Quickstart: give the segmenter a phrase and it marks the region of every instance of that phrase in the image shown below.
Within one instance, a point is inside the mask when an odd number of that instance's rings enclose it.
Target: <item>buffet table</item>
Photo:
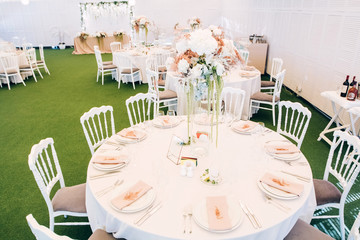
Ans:
[[[290,165],[283,161],[277,160],[266,153],[263,147],[270,141],[283,141],[286,139],[275,132],[263,132],[259,126],[253,129],[250,134],[240,134],[224,123],[219,125],[219,143],[217,149],[210,143],[209,154],[198,158],[198,166],[194,168],[192,177],[181,176],[182,167],[175,164],[167,158],[168,147],[173,135],[181,136],[186,130],[186,125],[185,117],[176,117],[175,124],[168,128],[163,128],[156,123],[156,127],[149,123],[133,128],[147,134],[138,141],[132,141],[132,144],[120,145],[125,139],[117,134],[113,136],[97,150],[89,164],[87,174],[86,205],[90,224],[93,231],[101,227],[113,233],[115,237],[121,237],[134,240],[141,239],[208,239],[259,239],[276,240],[283,239],[291,229],[299,217],[309,223],[316,205],[311,169],[305,157],[299,152],[299,159]],[[238,222],[228,231],[216,232],[209,230],[202,223],[201,218],[204,218],[202,211],[205,199],[211,196],[223,196],[233,201],[233,205],[229,205],[229,211],[238,213],[233,218],[238,218]],[[300,197],[273,199],[271,203],[266,200],[265,195],[259,184],[259,180],[267,171],[303,185],[303,190]],[[112,200],[140,180],[153,187],[152,191],[148,193],[134,203],[133,210],[119,210],[111,204]],[[117,150],[122,156],[128,156],[127,164],[117,173],[109,174],[105,177],[95,178],[104,173],[103,165],[91,163],[99,156],[116,154]],[[220,175],[218,184],[213,184],[199,180],[204,170],[215,165]],[[150,200],[155,205],[161,203],[160,207],[140,226],[133,223],[145,213],[149,204],[144,206],[138,205]],[[261,224],[261,228],[255,228],[238,205],[239,200],[251,208]],[[184,214],[188,208],[192,208],[193,216],[191,220],[192,231],[184,233]],[[118,179],[121,184],[111,191],[101,197],[97,194],[103,189],[114,184]],[[286,175],[279,170],[285,170],[289,172],[308,177],[311,181],[305,182],[291,175]],[[193,156],[194,148],[190,146],[183,146],[181,156]],[[195,124],[193,130],[210,131],[210,126]],[[273,201],[290,209],[286,210],[276,207]],[[186,225],[189,230],[189,217]]]
[[[97,37],[93,37],[89,36],[84,40],[79,37],[74,38],[74,49],[73,54],[93,54],[94,52],[94,46],[98,45],[101,52],[104,53],[111,53],[110,44],[112,42],[119,42],[118,38],[114,36],[110,36],[103,38],[101,38],[100,43],[100,45]],[[130,36],[126,35],[124,35],[121,42],[123,46],[129,43],[130,39]]]
[[[246,71],[236,68],[228,72],[224,77],[224,87],[228,87],[239,88],[245,91],[246,95],[245,98],[243,111],[242,115],[242,119],[245,120],[249,118],[250,104],[250,99],[251,95],[255,93],[260,91],[261,83],[261,76],[259,71],[255,69],[250,71]],[[178,73],[172,72],[168,72],[166,79],[165,89],[168,89],[177,92],[178,101],[177,110],[178,115],[186,114],[186,95],[181,87],[178,83],[181,78]]]

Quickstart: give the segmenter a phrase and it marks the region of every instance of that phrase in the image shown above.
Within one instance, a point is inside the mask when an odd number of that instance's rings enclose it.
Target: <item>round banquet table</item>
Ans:
[[[17,56],[19,66],[28,64],[26,57],[25,52],[18,50],[18,51],[3,53],[0,52],[0,55],[3,54],[6,56],[8,54],[16,54]],[[17,76],[10,76],[10,81],[13,83],[22,83],[22,79],[18,79],[20,78]],[[22,71],[21,76],[23,79],[28,76],[31,76],[31,73],[23,73]],[[0,80],[1,82],[6,84],[6,82],[5,78]],[[0,72],[4,71],[2,66],[0,63]]]
[[[306,221],[310,222],[316,203],[312,181],[308,182],[301,181],[292,176],[285,177],[304,185],[304,189],[300,197],[292,200],[275,200],[291,208],[288,212],[282,211],[273,205],[266,202],[264,194],[258,186],[257,181],[267,171],[279,173],[281,169],[312,178],[310,165],[297,165],[291,166],[282,161],[273,159],[265,153],[263,144],[269,140],[283,140],[284,138],[275,132],[253,135],[243,135],[235,132],[224,123],[219,125],[218,148],[211,147],[208,156],[198,158],[198,165],[195,169],[193,178],[180,176],[181,165],[176,165],[167,158],[168,146],[173,135],[180,135],[187,131],[185,117],[179,117],[183,120],[177,127],[165,129],[157,128],[149,124],[146,128],[147,137],[142,141],[124,146],[127,153],[131,155],[131,161],[118,174],[98,179],[90,179],[91,176],[103,173],[93,167],[91,161],[88,167],[86,190],[86,206],[91,227],[94,232],[98,228],[104,228],[108,232],[113,232],[114,236],[133,240],[140,239],[208,239],[261,239],[274,240],[283,239],[291,229],[299,217]],[[193,209],[208,196],[225,196],[243,202],[249,206],[262,223],[262,228],[256,230],[245,215],[239,227],[229,232],[223,233],[213,233],[202,228],[192,221],[192,234],[183,234],[183,212],[185,207],[190,204]],[[140,226],[135,225],[134,221],[144,214],[145,210],[134,213],[122,213],[114,209],[110,204],[110,200],[140,180],[142,180],[154,188],[156,195],[155,202],[162,202],[162,207],[149,218]],[[206,184],[200,181],[200,176],[210,165],[218,167],[222,181],[219,185]],[[118,179],[124,179],[124,183],[117,188],[117,190],[99,198],[95,194],[102,189],[113,184]],[[115,149],[114,145],[104,143],[94,155]],[[191,156],[191,146],[183,146],[182,156]],[[195,124],[193,130],[210,131],[210,127]],[[114,135],[108,141],[115,142],[118,136]],[[307,162],[306,158],[301,153],[301,159],[297,161]]]
[[[152,47],[133,48],[129,49],[123,49],[119,51],[113,53],[113,61],[114,65],[118,65],[119,59],[118,61],[118,56],[125,53],[130,59],[135,67],[139,68],[140,70],[141,78],[143,83],[147,83],[148,82],[146,74],[146,60],[148,56],[154,53],[170,53],[170,55],[175,53],[173,48],[167,47],[156,47],[154,46]],[[131,80],[128,80],[124,82],[131,82]]]
[[[249,119],[250,103],[250,99],[251,95],[255,93],[260,91],[261,85],[261,76],[260,71],[256,70],[252,71],[243,71],[238,68],[230,70],[223,78],[224,82],[224,87],[228,87],[239,88],[245,91],[245,98],[242,116],[241,119],[245,120]],[[178,100],[177,111],[178,115],[186,114],[186,95],[181,87],[178,83],[179,79],[181,78],[177,73],[168,71],[170,72],[167,73],[165,89],[168,89],[177,92]]]

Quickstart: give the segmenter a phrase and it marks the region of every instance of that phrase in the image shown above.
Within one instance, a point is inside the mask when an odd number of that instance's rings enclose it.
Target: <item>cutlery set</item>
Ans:
[[[154,204],[149,207],[146,211],[139,219],[134,222],[134,224],[138,225],[139,226],[140,226],[151,216],[162,207],[162,202],[158,202],[157,204]]]
[[[183,232],[185,235],[187,231],[190,235],[192,232],[192,207],[193,206],[189,205],[185,207],[183,212],[184,222],[184,227]],[[187,224],[187,219],[190,219],[188,220],[189,224]]]
[[[241,207],[244,212],[252,224],[255,229],[263,228],[262,227],[262,225],[260,221],[255,215],[253,211],[245,204],[243,202],[239,201]]]
[[[122,171],[118,170],[115,170],[117,171],[112,171],[100,174],[89,176],[89,179],[92,180],[96,179],[105,178],[113,176],[115,176]]]
[[[114,183],[114,184],[101,190],[97,192],[96,191],[96,196],[100,198],[101,197],[105,195],[109,192],[113,190],[117,187],[121,185],[124,181],[123,179],[117,179]]]
[[[302,181],[309,182],[311,181],[311,178],[310,178],[303,176],[293,173],[282,170],[281,171],[281,172],[286,174],[289,175],[296,177],[297,179]]]
[[[273,205],[279,209],[287,213],[287,212],[291,210],[291,208],[284,205],[274,200],[269,196],[265,194],[266,202]]]

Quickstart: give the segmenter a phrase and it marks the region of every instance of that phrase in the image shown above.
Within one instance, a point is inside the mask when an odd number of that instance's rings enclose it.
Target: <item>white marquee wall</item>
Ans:
[[[215,0],[173,0],[169,1],[161,0],[136,0],[135,15],[145,15],[156,23],[160,30],[170,34],[175,23],[180,22],[181,25],[185,25],[188,18],[195,16],[200,17],[206,26],[210,24],[221,25],[225,28],[226,32],[235,39],[255,33],[265,35],[269,43],[269,60],[276,56],[284,59],[284,66],[287,70],[285,84],[300,95],[328,114],[332,114],[329,101],[320,97],[320,92],[326,90],[337,90],[347,74],[360,76],[360,0]],[[0,0],[0,39],[11,41],[15,35],[22,41],[23,38],[35,45],[42,43],[46,45],[55,45],[59,42],[58,31],[65,31],[65,42],[70,46],[73,42],[73,38],[80,29],[80,19],[79,0],[30,0],[30,4],[26,6],[22,5],[19,0]]]

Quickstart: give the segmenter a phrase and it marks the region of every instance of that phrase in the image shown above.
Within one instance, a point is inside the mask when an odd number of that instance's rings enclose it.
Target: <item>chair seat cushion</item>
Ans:
[[[166,84],[165,80],[158,80],[158,86],[165,86],[165,82]]]
[[[54,211],[68,211],[82,213],[86,213],[85,198],[85,194],[86,184],[84,183],[85,184],[81,184],[69,187],[65,187],[58,190],[52,200],[52,203]]]
[[[261,87],[274,87],[275,86],[275,82],[269,81],[261,81]]]
[[[333,238],[307,223],[299,219],[294,226],[287,236],[283,239],[286,240],[333,240]]]
[[[123,69],[121,73],[124,74],[131,74],[131,69]],[[134,73],[140,70],[138,69],[140,68],[133,68],[132,71]]]
[[[14,74],[18,72],[17,69],[7,69],[7,74]],[[5,74],[5,72],[4,71],[0,71],[0,74]]]
[[[90,237],[89,240],[115,240],[116,238],[115,239],[111,233],[107,233],[107,232],[101,229],[97,229]]]
[[[263,101],[272,102],[273,95],[270,95],[262,92],[258,92],[254,94],[251,97],[252,101],[253,100]],[[279,101],[280,99],[279,97],[275,97],[275,101]]]
[[[161,72],[167,72],[167,68],[164,66],[160,66],[159,68],[158,66],[158,71]]]
[[[20,65],[19,68],[22,69],[30,69],[30,65],[28,64],[24,64],[26,65]],[[36,68],[36,65],[32,65],[33,68]]]
[[[317,179],[313,180],[314,185],[315,193],[317,204],[318,206],[323,205],[329,203],[340,203],[341,195],[341,193],[337,187],[329,181]]]
[[[41,60],[37,60],[38,65],[39,63],[43,63],[45,62]]]
[[[113,65],[113,62],[111,61],[105,61],[104,60],[103,65]]]
[[[116,69],[117,67],[117,66],[112,64],[110,65],[103,65],[103,69],[105,70]]]
[[[171,90],[167,90],[163,91],[159,91],[159,98],[160,100],[165,99],[176,98],[177,96],[176,92],[175,92]]]

